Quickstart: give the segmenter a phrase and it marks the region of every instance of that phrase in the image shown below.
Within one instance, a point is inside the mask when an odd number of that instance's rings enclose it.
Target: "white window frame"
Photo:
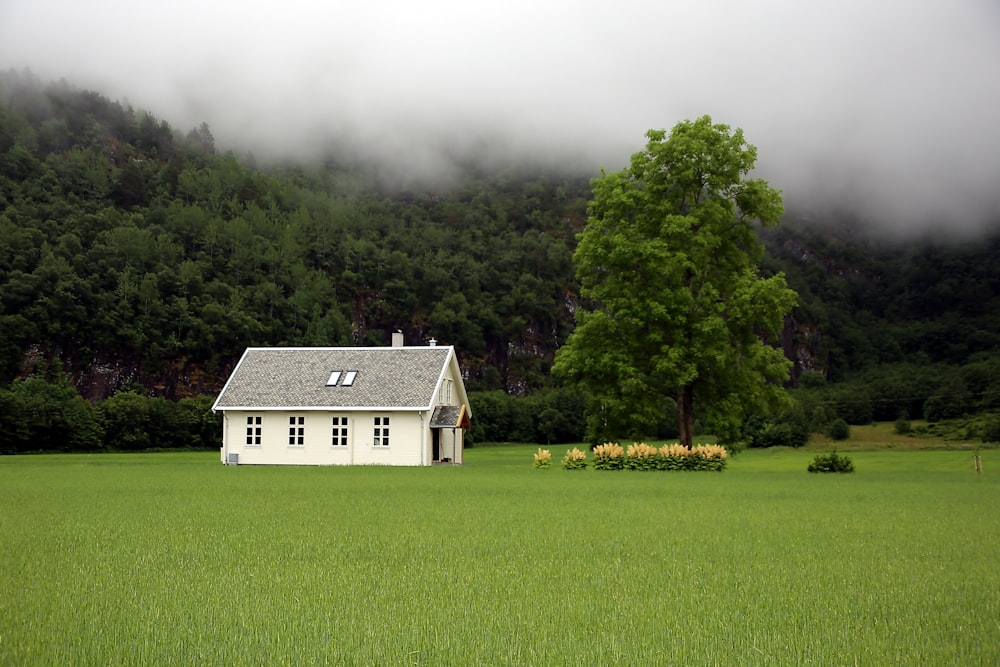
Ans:
[[[372,447],[386,448],[390,446],[390,416],[379,416],[374,418],[373,423],[373,436]]]
[[[295,447],[304,447],[305,416],[289,416],[289,438],[288,445]]]
[[[349,421],[347,416],[333,416],[331,426],[331,447],[347,447],[349,443]]]

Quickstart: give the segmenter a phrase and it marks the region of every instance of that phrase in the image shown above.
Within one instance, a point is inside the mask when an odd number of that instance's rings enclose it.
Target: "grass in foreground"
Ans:
[[[279,664],[996,664],[1000,662],[997,552],[1000,455],[984,451],[984,476],[973,474],[970,452],[851,452],[859,472],[842,476],[805,473],[814,451],[748,451],[731,460],[725,473],[658,473],[534,470],[531,445],[466,451],[467,465],[426,469],[223,467],[214,454],[0,457],[0,664]]]

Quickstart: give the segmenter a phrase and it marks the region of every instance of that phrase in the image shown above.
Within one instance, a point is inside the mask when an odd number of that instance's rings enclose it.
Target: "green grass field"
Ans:
[[[557,466],[566,447],[553,447],[553,469],[532,469],[532,445],[467,450],[465,466],[425,468],[318,468],[224,467],[215,453],[0,457],[0,665],[149,665],[611,665],[1000,665],[1000,515],[1000,451],[983,451],[983,475],[975,475],[969,451],[851,451],[858,472],[851,475],[811,475],[805,472],[814,450],[747,451],[734,458],[724,473],[564,471]]]

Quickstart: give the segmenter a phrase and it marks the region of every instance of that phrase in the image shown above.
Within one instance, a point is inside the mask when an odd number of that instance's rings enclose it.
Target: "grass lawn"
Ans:
[[[115,664],[576,665],[585,664],[1000,665],[1000,514],[1000,450],[982,451],[983,475],[974,474],[971,451],[850,451],[858,472],[850,475],[810,475],[804,471],[817,450],[747,451],[732,459],[725,473],[563,471],[558,465],[566,446],[553,446],[553,469],[532,469],[533,445],[467,449],[465,466],[425,468],[222,467],[216,454],[56,455],[0,458],[0,664]]]

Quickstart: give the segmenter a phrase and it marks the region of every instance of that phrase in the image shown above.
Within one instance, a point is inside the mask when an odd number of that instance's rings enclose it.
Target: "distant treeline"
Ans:
[[[188,449],[217,449],[222,442],[222,416],[211,412],[214,396],[193,396],[174,401],[147,395],[133,389],[119,392],[97,403],[84,400],[70,384],[57,366],[27,379],[18,379],[0,390],[0,454],[52,452],[146,451]],[[518,398],[501,391],[472,392],[469,396],[475,420],[467,438],[467,446],[491,442],[528,442],[551,443],[580,442],[583,437],[585,399],[579,392],[565,389],[539,390],[526,398]]]
[[[222,431],[221,418],[210,411],[214,398],[207,396],[190,397],[175,401],[145,395],[135,391],[123,391],[95,404],[82,398],[60,372],[49,376],[15,380],[7,388],[0,388],[0,453],[130,451],[147,451],[165,449],[201,449],[218,447]]]

